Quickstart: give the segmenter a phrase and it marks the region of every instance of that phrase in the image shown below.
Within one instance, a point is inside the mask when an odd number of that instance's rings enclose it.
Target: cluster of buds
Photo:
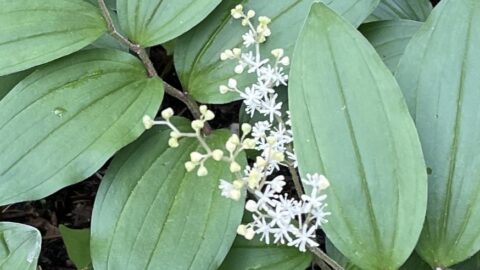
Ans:
[[[250,32],[251,38],[257,42],[257,43],[261,43],[265,42],[267,37],[271,36],[271,31],[268,26],[271,22],[271,19],[265,16],[260,16],[258,19],[259,24],[255,28],[251,21],[251,19],[256,15],[255,11],[249,10],[245,15],[244,10],[242,5],[238,5],[231,10],[231,14],[234,19],[241,19],[241,25],[250,27]]]

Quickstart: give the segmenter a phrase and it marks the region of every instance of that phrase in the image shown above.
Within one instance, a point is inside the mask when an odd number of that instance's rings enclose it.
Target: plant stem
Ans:
[[[294,183],[295,189],[299,197],[299,198],[304,194],[300,179],[296,170],[290,162],[287,162],[288,169],[291,175],[293,183]]]
[[[319,248],[318,247],[308,246],[308,249],[316,256],[322,260],[326,263],[334,270],[343,270],[345,269],[336,262],[336,261],[331,258]]]
[[[145,49],[141,45],[133,43],[127,38],[118,32],[114,24],[111,16],[109,12],[108,8],[103,0],[98,0],[98,3],[101,10],[103,16],[107,24],[108,33],[122,44],[126,46],[139,57],[147,71],[147,74],[149,78],[157,77],[158,75],[151,60],[150,59],[148,54]],[[178,89],[165,82],[164,83],[164,88],[166,93],[178,99],[185,104],[192,114],[194,118],[199,119],[201,115],[198,104],[185,93]],[[205,126],[203,130],[208,135],[212,130],[208,123],[205,123]]]

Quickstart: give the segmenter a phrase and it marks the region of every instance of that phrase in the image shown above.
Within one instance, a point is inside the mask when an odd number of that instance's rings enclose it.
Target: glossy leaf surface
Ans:
[[[22,81],[5,97],[0,102],[0,180],[0,205],[29,200],[40,199],[64,187],[83,180],[99,169],[115,152],[138,137],[144,130],[141,118],[146,114],[156,114],[163,97],[163,85],[160,79],[149,79],[140,61],[130,54],[111,50],[90,50],[80,52],[47,65],[39,69]]]
[[[236,228],[240,223],[243,213],[243,202],[235,202],[220,196],[219,179],[233,180],[227,164],[209,160],[206,164],[208,175],[204,177],[198,177],[195,171],[187,173],[184,166],[185,162],[190,160],[189,154],[193,151],[201,151],[199,144],[195,139],[181,139],[179,148],[169,148],[167,142],[169,138],[170,130],[159,128],[145,133],[138,141],[121,151],[112,163],[102,183],[96,199],[93,216],[91,245],[94,268],[102,270],[111,269],[139,270],[156,269],[217,269],[226,255],[236,236]],[[229,131],[221,130],[213,133],[207,141],[212,148],[222,148],[229,135]],[[175,125],[183,130],[189,126],[188,122]]]
[[[117,9],[121,28],[127,35],[133,41],[144,46],[149,47],[166,42],[184,33],[196,25],[210,13],[222,0],[117,0]]]
[[[106,24],[98,8],[87,2],[82,0],[24,0],[20,1],[0,0],[0,76],[24,70],[53,60],[77,51],[94,41],[106,31]]]
[[[39,231],[31,226],[8,222],[0,222],[0,269],[12,269],[33,270],[37,270],[37,263],[40,251],[42,238]]]
[[[400,90],[393,76],[365,38],[348,23],[323,4],[315,4],[297,42],[290,74],[289,105],[292,116],[294,142],[302,177],[308,173],[322,173],[330,180],[331,186],[327,191],[328,210],[333,212],[324,228],[325,232],[338,249],[356,265],[368,269],[396,269],[404,263],[415,247],[424,219],[427,196],[426,170],[415,128]]]
[[[480,248],[480,128],[480,90],[480,81],[477,74],[480,69],[480,2],[476,0],[444,0],[436,7],[425,24],[412,39],[400,62],[396,77],[403,91],[417,127],[429,173],[429,189],[427,219],[416,251],[431,265],[445,267],[462,261],[475,254]]]
[[[405,49],[412,37],[419,29],[422,25],[422,23],[408,20],[391,20],[389,21],[384,21],[372,22],[361,25],[359,29],[362,34],[366,37],[375,49],[389,69],[394,73],[403,54]]]

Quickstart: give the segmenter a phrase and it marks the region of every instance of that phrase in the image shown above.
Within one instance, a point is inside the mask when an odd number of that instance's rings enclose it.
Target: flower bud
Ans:
[[[281,64],[285,66],[286,66],[290,65],[290,61],[289,57],[284,57],[278,62]]]
[[[217,150],[213,150],[212,155],[213,159],[217,161],[220,161],[222,159],[223,155],[224,154],[222,150],[216,149]]]
[[[229,197],[234,200],[237,201],[241,198],[241,191],[236,189],[232,189],[230,192],[230,196]]]
[[[280,59],[282,56],[283,58],[284,52],[284,50],[282,49],[275,49],[271,51],[271,53],[275,58]]]
[[[247,226],[243,224],[240,224],[237,228],[237,234],[244,236],[246,232],[247,228]]]
[[[250,228],[246,229],[244,236],[246,238],[244,239],[251,240],[253,239],[255,235],[255,231],[251,228]]]
[[[231,9],[231,16],[236,19],[238,19],[242,17],[243,15],[243,7],[242,5],[238,5],[233,9]]]
[[[285,159],[285,157],[283,153],[278,151],[273,151],[272,155],[272,159],[278,162],[283,162]]]
[[[237,87],[237,81],[235,79],[231,78],[228,80],[228,87],[234,89]]]
[[[253,10],[249,10],[247,13],[247,17],[249,18],[253,18],[255,15],[255,11]]]
[[[264,16],[260,16],[258,19],[259,23],[263,25],[268,25],[271,21],[272,20],[268,17]]]
[[[215,114],[212,111],[208,110],[204,113],[204,119],[207,121],[213,120],[215,118]]]
[[[179,146],[178,139],[174,138],[170,138],[168,141],[168,145],[172,148],[177,148]]]
[[[243,123],[241,126],[241,131],[242,129],[243,134],[249,134],[251,131],[252,130],[252,126],[251,125],[247,123]]]
[[[245,209],[250,212],[256,212],[258,208],[258,206],[256,202],[252,200],[248,200],[245,206]]]
[[[257,156],[256,160],[256,164],[260,167],[262,168],[266,166],[267,166],[267,162],[263,157],[259,156]]]
[[[196,166],[193,162],[189,161],[185,163],[185,167],[188,173],[189,172],[190,172],[194,170]]]
[[[242,145],[244,149],[255,149],[256,145],[256,143],[254,139],[253,139],[248,138],[243,141]]]
[[[207,175],[208,173],[208,171],[205,166],[201,165],[197,171],[197,176],[202,177]]]
[[[231,161],[230,167],[230,171],[233,173],[239,172],[241,169],[241,167],[237,162],[233,161],[232,163]]]
[[[219,90],[219,91],[221,94],[225,94],[231,90],[228,88],[228,87],[224,85],[220,85]]]
[[[239,58],[241,55],[241,49],[239,48],[234,48],[232,49],[233,55],[235,58]]]
[[[236,147],[235,143],[234,145],[229,139],[226,143],[226,145],[225,145],[227,150],[231,153],[235,151]]]
[[[234,71],[236,74],[242,74],[244,70],[244,66],[241,64],[237,64],[239,65],[235,66]]]
[[[192,121],[191,125],[192,129],[195,129],[193,130],[198,131],[204,127],[204,121],[200,120],[196,120]]]
[[[172,108],[168,108],[164,110],[161,113],[162,118],[164,118],[166,120],[170,119],[174,114],[174,112]]]
[[[233,183],[234,188],[240,190],[244,187],[245,184],[244,181],[240,180],[235,180]]]
[[[199,110],[201,114],[205,114],[206,113],[208,109],[206,105],[201,105],[199,108]]]
[[[240,144],[240,140],[238,136],[239,135],[233,134],[229,139],[229,141],[235,145],[239,145]]]
[[[190,153],[190,156],[191,160],[194,164],[198,164],[203,158],[204,157],[201,153],[197,152],[194,152]]]
[[[324,190],[328,188],[330,186],[330,182],[328,180],[325,176],[321,175],[319,181],[319,188],[320,190]]]
[[[150,116],[146,115],[142,118],[145,129],[151,129],[154,125],[155,124],[154,121]]]

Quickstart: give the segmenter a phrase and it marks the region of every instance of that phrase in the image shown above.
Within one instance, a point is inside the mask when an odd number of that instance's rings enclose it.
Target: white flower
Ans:
[[[261,102],[261,105],[259,110],[262,114],[266,116],[268,115],[269,117],[270,122],[273,122],[274,116],[282,117],[281,116],[281,114],[282,102],[277,103],[276,100],[278,96],[276,93],[269,98]]]
[[[294,246],[298,248],[301,252],[305,252],[306,251],[306,247],[307,245],[315,247],[319,245],[315,240],[313,240],[315,237],[315,233],[316,227],[312,226],[313,227],[308,227],[308,225],[304,224],[301,228],[301,229],[296,232],[295,233],[296,239],[288,243],[288,246]]]
[[[270,185],[267,185],[264,191],[262,192],[258,190],[255,191],[255,195],[257,196],[257,201],[258,209],[268,209],[269,206],[268,205],[272,206],[274,204],[273,199],[278,196],[276,194],[275,196],[275,191],[272,190]]]
[[[252,137],[253,135],[254,139],[259,140],[266,137],[266,131],[270,130],[271,126],[270,122],[266,121],[260,121],[255,123],[252,129]]]
[[[258,228],[255,231],[256,234],[261,234],[260,240],[265,242],[267,244],[271,243],[270,242],[270,237],[271,229],[270,224],[266,221],[265,217],[261,217],[261,218],[255,215],[253,215],[254,220],[253,224],[254,228]]]
[[[234,191],[236,190],[234,186],[230,183],[222,179],[220,179],[220,183],[219,187],[221,191],[221,195],[224,197],[228,198],[232,198],[232,193],[236,193]]]
[[[271,189],[278,193],[282,191],[286,183],[285,183],[284,179],[285,179],[283,175],[281,175],[274,178],[274,179],[267,183],[273,188]]]
[[[256,43],[255,34],[252,30],[249,30],[248,32],[243,35],[242,36],[243,40],[243,45],[247,48]]]
[[[246,106],[246,111],[252,118],[255,112],[255,111],[259,109],[260,105],[259,101],[261,98],[261,93],[257,91],[252,87],[247,87],[246,89],[245,87],[245,92],[239,95],[245,100],[243,101]]]
[[[303,183],[317,189],[323,190],[329,187],[329,182],[326,178],[325,176],[315,173],[314,175],[308,174],[306,175],[306,179],[303,179]]]
[[[289,162],[293,163],[294,168],[297,168],[298,167],[298,163],[297,158],[294,152],[286,151],[287,155],[287,158],[291,161]]]

